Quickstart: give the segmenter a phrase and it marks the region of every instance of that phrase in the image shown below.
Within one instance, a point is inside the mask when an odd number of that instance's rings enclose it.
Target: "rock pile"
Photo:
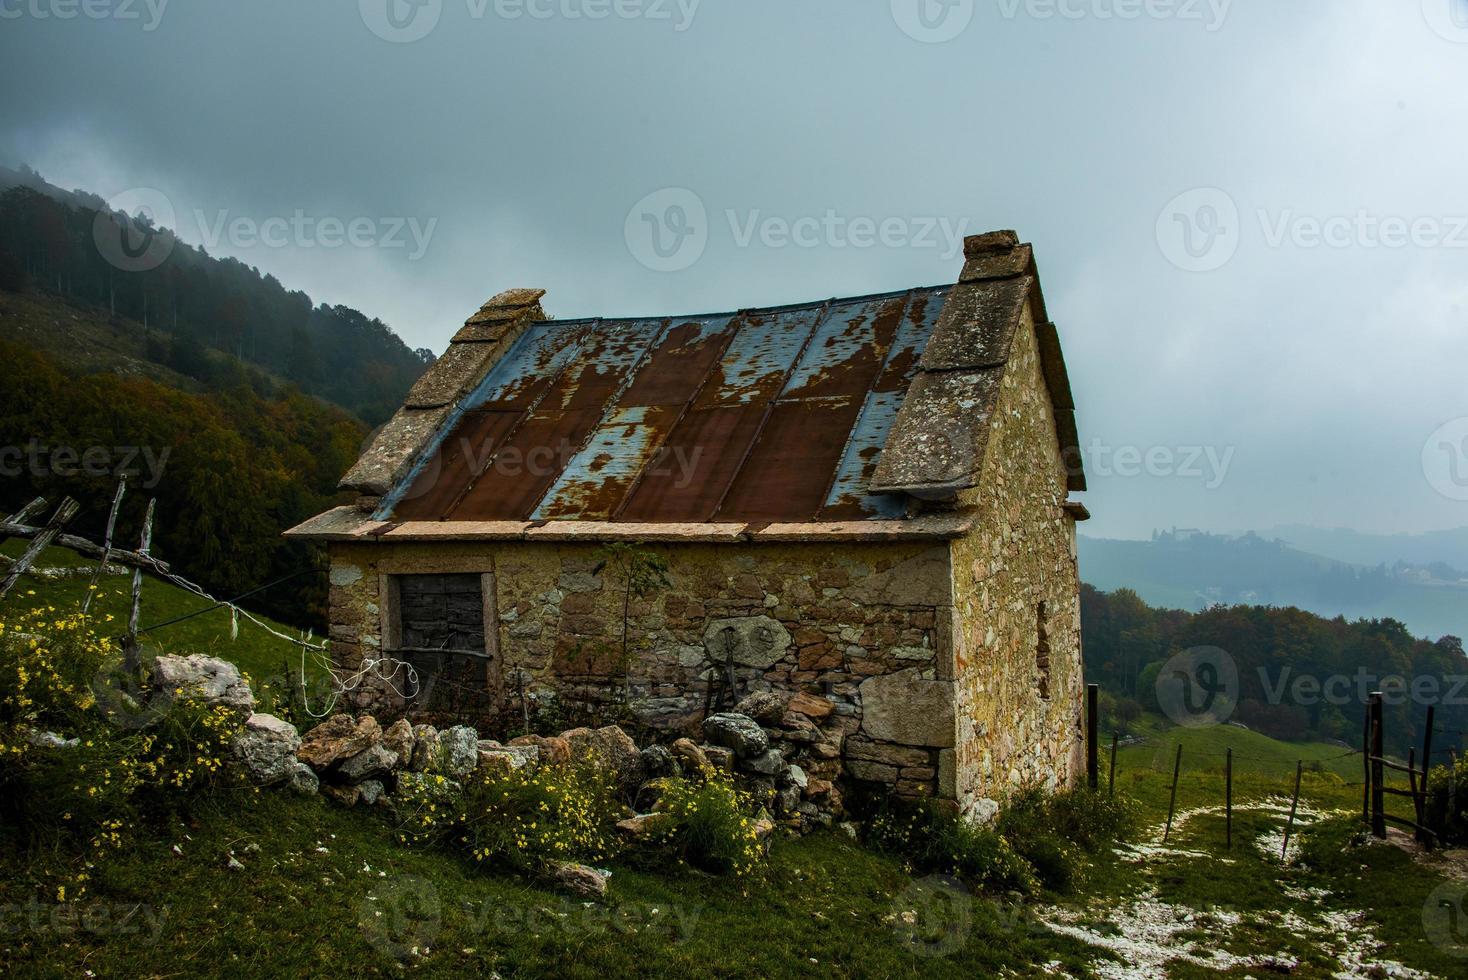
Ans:
[[[702,724],[703,743],[684,737],[668,745],[639,746],[619,727],[575,728],[553,736],[521,736],[505,744],[480,737],[474,728],[461,725],[443,729],[399,719],[384,729],[372,715],[337,714],[302,735],[284,719],[254,711],[255,701],[247,683],[232,664],[195,654],[188,657],[159,656],[154,672],[155,688],[186,693],[210,704],[224,705],[241,717],[241,726],[232,740],[232,765],[258,786],[284,786],[305,794],[318,792],[343,806],[371,805],[389,801],[400,781],[430,774],[458,781],[483,768],[507,772],[545,764],[589,762],[613,774],[623,797],[637,805],[654,805],[660,793],[659,779],[721,770],[732,774],[774,818],[795,831],[831,823],[841,812],[842,800],[834,782],[840,771],[840,748],[828,742],[817,723],[832,713],[833,703],[813,695],[764,692],[749,695],[730,712],[711,715]],[[625,822],[629,833],[654,825],[651,814],[634,814]]]

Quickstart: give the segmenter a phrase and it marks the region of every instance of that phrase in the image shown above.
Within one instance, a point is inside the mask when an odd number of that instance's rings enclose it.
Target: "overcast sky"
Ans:
[[[1468,10],[1465,0],[382,0],[0,0],[0,163],[29,163],[55,183],[111,196],[146,188],[162,192],[182,237],[256,266],[320,301],[348,304],[385,320],[411,344],[441,350],[468,313],[501,288],[539,285],[553,316],[711,311],[952,282],[961,266],[957,235],[1008,227],[1035,244],[1050,312],[1065,343],[1090,475],[1091,535],[1138,536],[1172,524],[1230,531],[1293,522],[1404,532],[1468,524]],[[355,244],[338,244],[325,218],[355,227]]]

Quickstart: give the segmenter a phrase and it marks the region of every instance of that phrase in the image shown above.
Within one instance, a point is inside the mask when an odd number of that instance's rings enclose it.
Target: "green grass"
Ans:
[[[753,880],[706,876],[684,870],[614,863],[608,900],[586,904],[514,875],[480,869],[452,855],[397,846],[384,811],[344,811],[320,802],[266,791],[258,796],[228,793],[151,832],[99,868],[92,893],[76,907],[94,917],[93,928],[56,929],[42,911],[33,927],[25,911],[36,893],[25,880],[51,859],[0,845],[0,902],[16,925],[0,931],[0,961],[9,976],[74,976],[89,968],[99,976],[458,976],[607,978],[628,976],[753,977],[908,977],[1041,976],[1041,964],[1056,962],[1076,977],[1108,954],[1046,928],[1034,913],[1001,898],[945,892],[915,882],[897,861],[870,853],[834,830],[775,842],[766,873]],[[1363,909],[1388,958],[1450,978],[1460,964],[1426,942],[1420,920],[1422,903],[1441,878],[1389,846],[1354,847],[1352,822],[1335,822],[1321,833],[1325,864],[1284,868],[1246,843],[1274,823],[1259,813],[1237,820],[1235,849],[1225,852],[1217,822],[1192,821],[1173,842],[1181,856],[1148,862],[1102,858],[1081,894],[1046,898],[1082,914],[1101,934],[1122,934],[1112,910],[1144,894],[1197,910],[1199,920],[1178,939],[1210,943],[1216,916],[1242,915],[1225,945],[1237,953],[1267,951],[1299,959],[1294,977],[1329,977],[1340,965],[1310,937],[1296,936],[1279,921],[1284,911],[1310,916],[1320,903],[1298,898],[1299,888],[1329,888],[1335,908]],[[120,935],[101,922],[131,916],[143,931]],[[1177,962],[1169,977],[1218,976],[1215,972]],[[916,925],[905,926],[902,913],[916,913]],[[246,866],[228,870],[231,852]]]
[[[147,332],[141,323],[124,317],[112,317],[93,306],[39,293],[22,294],[0,291],[0,339],[11,341],[43,352],[79,373],[88,374],[110,372],[124,376],[143,377],[183,391],[200,391],[202,387],[199,382],[149,358],[147,348]],[[210,357],[221,357],[215,351]]]
[[[1381,946],[1366,953],[1442,977],[1461,976],[1463,962],[1430,943],[1422,925],[1423,906],[1445,875],[1396,847],[1360,841],[1359,757],[1340,758],[1342,746],[1282,743],[1237,727],[1164,729],[1147,725],[1152,744],[1126,747],[1118,755],[1116,792],[1137,801],[1143,825],[1138,844],[1156,844],[1166,816],[1175,745],[1184,746],[1177,810],[1191,813],[1162,848],[1125,849],[1093,859],[1076,893],[1043,896],[1031,907],[912,876],[898,859],[873,854],[835,830],[775,842],[766,872],[754,879],[715,877],[638,862],[615,862],[607,901],[583,904],[506,870],[479,868],[451,854],[396,844],[387,810],[345,810],[278,791],[222,793],[159,825],[134,828],[133,845],[97,864],[89,894],[68,909],[80,918],[55,920],[54,872],[70,860],[65,849],[27,851],[14,839],[0,839],[0,972],[7,976],[387,976],[614,977],[656,975],[699,977],[947,977],[1056,975],[1088,976],[1114,954],[1046,926],[1065,918],[1115,942],[1141,934],[1131,916],[1134,903],[1161,902],[1194,916],[1173,938],[1168,950],[1220,948],[1236,954],[1273,953],[1299,961],[1291,976],[1324,979],[1342,969],[1339,952],[1286,917],[1320,924],[1322,913],[1363,913],[1348,931],[1372,934]],[[229,657],[260,677],[279,661],[284,645],[242,623],[238,641],[228,640],[228,614],[217,610],[159,632],[167,647]],[[1287,865],[1257,843],[1278,836],[1284,817],[1247,805],[1290,793],[1295,760],[1322,761],[1303,783],[1305,805],[1327,819],[1301,818],[1305,858]],[[188,593],[149,581],[145,589],[144,623],[170,618],[207,605]],[[79,601],[86,579],[30,583],[1,610]],[[1221,813],[1196,809],[1221,805],[1223,750],[1236,753],[1234,843],[1226,847]],[[98,611],[125,615],[126,579],[109,579]],[[1165,969],[1170,978],[1216,977],[1220,972],[1176,958]],[[1269,968],[1240,968],[1230,975],[1267,976]],[[231,852],[245,869],[228,869]]]
[[[144,576],[140,610],[141,644],[145,650],[179,654],[200,653],[228,660],[250,675],[253,688],[267,707],[274,691],[283,690],[287,680],[298,679],[301,666],[300,650],[240,617],[237,637],[231,640],[229,608],[209,608],[214,604],[188,591],[150,576]],[[90,580],[86,575],[45,581],[26,575],[0,604],[0,620],[47,604],[65,613],[78,610],[86,595]],[[102,575],[98,580],[98,593],[89,611],[96,620],[98,633],[121,635],[125,629],[131,602],[131,575]],[[95,562],[62,547],[47,548],[35,563],[36,567],[95,567]],[[27,542],[12,540],[0,545],[0,554],[17,558]],[[308,659],[306,676],[314,684],[321,684],[325,674]],[[299,630],[260,616],[277,631],[293,638]],[[195,613],[202,613],[155,630],[147,628]]]
[[[396,847],[381,817],[278,794],[264,794],[245,805],[225,799],[107,863],[97,878],[97,894],[85,904],[147,907],[136,920],[162,926],[134,937],[38,928],[0,936],[0,956],[11,976],[75,976],[87,968],[118,976],[394,976],[408,963],[414,975],[597,978],[654,975],[753,977],[987,976],[1056,958],[1078,968],[1091,957],[1082,943],[1038,935],[994,900],[970,900],[971,918],[951,923],[957,947],[941,958],[909,950],[893,917],[922,906],[898,863],[868,853],[835,831],[777,843],[763,879],[746,880],[614,865],[609,901],[589,906],[513,876],[484,873],[451,856]],[[0,902],[23,907],[30,896],[14,875],[5,875]],[[246,866],[242,872],[226,869],[231,850]],[[23,856],[2,854],[8,871]]]
[[[1303,760],[1302,795],[1330,808],[1361,808],[1364,775],[1362,755],[1336,743],[1286,743],[1238,726],[1224,725],[1201,728],[1165,728],[1155,722],[1132,727],[1144,740],[1143,744],[1122,746],[1117,753],[1116,790],[1131,796],[1165,817],[1178,745],[1182,747],[1181,773],[1178,782],[1178,810],[1221,804],[1224,798],[1224,770],[1227,750],[1233,749],[1234,796],[1237,800],[1292,793],[1297,762]],[[1387,796],[1387,811],[1402,817],[1411,816],[1410,803],[1403,798]],[[1109,780],[1109,734],[1103,734],[1101,760],[1103,784]],[[1386,785],[1405,789],[1409,784],[1404,774],[1386,770]]]

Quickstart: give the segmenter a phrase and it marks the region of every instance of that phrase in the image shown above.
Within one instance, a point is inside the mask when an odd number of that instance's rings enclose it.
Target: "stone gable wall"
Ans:
[[[1016,331],[997,406],[978,490],[967,492],[965,503],[978,508],[977,530],[953,545],[955,612],[955,693],[957,701],[957,781],[952,791],[966,817],[989,819],[1002,799],[1023,785],[1068,786],[1084,772],[1083,675],[1081,660],[1079,593],[1073,519],[1061,508],[1066,498],[1065,469],[1056,440],[1052,406],[1041,373],[1033,322],[1028,312]],[[1038,605],[1043,602],[1049,666],[1048,699],[1041,697]]]
[[[889,784],[906,796],[931,795],[942,778],[953,784],[952,579],[947,543],[678,544],[646,546],[668,561],[670,586],[629,607],[628,657],[622,652],[623,583],[592,543],[450,542],[331,545],[331,631],[334,658],[349,669],[380,650],[385,573],[493,572],[501,687],[509,707],[518,713],[521,685],[536,699],[608,706],[621,698],[641,722],[674,729],[701,721],[714,658],[728,661],[736,684],[734,700],[751,691],[777,690],[817,697],[815,711],[788,715],[781,724],[787,756],[817,779],[846,777]],[[392,710],[381,690],[367,687],[357,707]]]

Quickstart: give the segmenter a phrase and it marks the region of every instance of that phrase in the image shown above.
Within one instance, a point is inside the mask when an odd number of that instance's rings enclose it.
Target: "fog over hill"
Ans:
[[[1100,589],[1132,588],[1149,604],[1197,611],[1214,604],[1293,606],[1328,617],[1400,619],[1418,637],[1463,636],[1468,630],[1468,528],[1414,535],[1380,535],[1299,526],[1224,536],[1184,528],[1156,532],[1150,541],[1079,537],[1082,580]]]

